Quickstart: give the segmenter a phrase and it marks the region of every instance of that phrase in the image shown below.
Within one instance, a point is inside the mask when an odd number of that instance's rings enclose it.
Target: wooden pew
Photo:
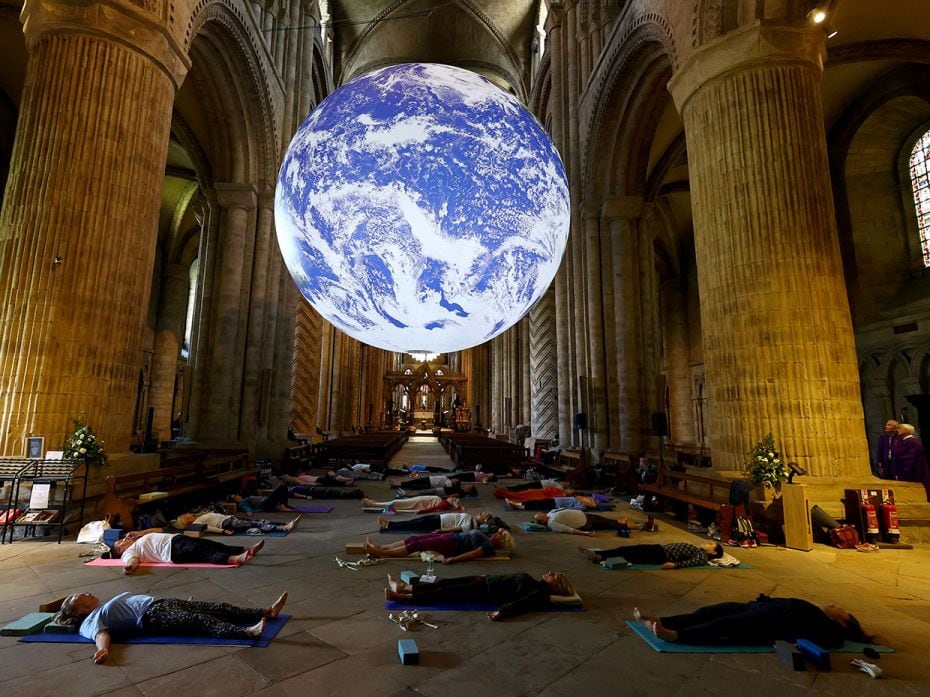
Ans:
[[[662,466],[657,469],[657,482],[639,484],[639,490],[657,495],[665,502],[675,500],[697,507],[717,511],[721,505],[729,503],[729,491],[732,480],[714,477],[711,473],[692,474]]]
[[[256,473],[254,466],[249,463],[247,450],[226,450],[194,451],[181,454],[176,451],[172,454],[172,465],[153,470],[121,475],[111,475],[106,478],[103,508],[111,522],[118,520],[124,530],[128,531],[134,528],[133,513],[138,507],[149,503],[203,491],[222,489],[224,485]]]

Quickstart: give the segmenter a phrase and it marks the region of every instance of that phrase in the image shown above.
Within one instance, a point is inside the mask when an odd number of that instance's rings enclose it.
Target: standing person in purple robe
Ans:
[[[892,449],[894,444],[897,439],[896,434],[896,430],[899,425],[897,421],[889,419],[884,426],[884,431],[879,438],[876,453],[876,461],[878,469],[878,476],[883,479],[895,479],[893,467]]]
[[[930,473],[922,444],[914,435],[914,426],[907,424],[899,424],[896,430],[897,437],[894,442],[892,450],[892,455],[894,462],[894,472],[896,480],[919,482],[923,484],[927,493],[927,498],[930,502]]]

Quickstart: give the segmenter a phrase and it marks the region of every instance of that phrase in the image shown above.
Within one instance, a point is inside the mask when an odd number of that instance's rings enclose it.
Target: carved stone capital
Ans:
[[[144,56],[166,73],[175,88],[179,88],[191,66],[191,62],[181,45],[159,13],[149,12],[132,3],[115,0],[26,0],[21,15],[27,45],[27,49],[51,35],[77,34],[95,36],[113,41]]]
[[[628,196],[606,197],[600,207],[600,217],[607,219],[620,219],[629,220],[637,218],[641,216],[643,208],[643,199],[640,197]]]
[[[776,63],[800,62],[810,64],[811,68],[822,73],[825,56],[825,44],[823,30],[804,26],[769,25],[760,21],[744,28],[731,32],[696,51],[670,80],[668,86],[679,111],[683,111],[688,100],[709,83],[724,78],[733,73]]]
[[[238,208],[250,211],[256,208],[258,195],[254,186],[250,184],[232,183],[217,183],[214,189],[217,203],[223,208]]]

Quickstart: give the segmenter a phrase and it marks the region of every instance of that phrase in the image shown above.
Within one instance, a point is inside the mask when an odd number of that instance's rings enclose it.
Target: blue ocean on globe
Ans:
[[[320,314],[345,333],[365,343],[391,351],[450,352],[481,344],[506,330],[524,316],[551,284],[561,261],[569,231],[569,193],[563,165],[546,132],[518,100],[475,73],[440,64],[404,64],[381,69],[349,82],[324,100],[303,123],[290,144],[279,173],[275,201],[275,220],[279,244],[286,264],[301,292]]]

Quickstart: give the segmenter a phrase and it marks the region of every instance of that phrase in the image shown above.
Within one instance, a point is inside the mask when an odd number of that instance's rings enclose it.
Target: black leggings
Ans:
[[[395,531],[432,532],[441,528],[441,517],[437,514],[428,514],[416,518],[389,522],[385,529]]]
[[[230,556],[242,554],[245,548],[239,546],[226,545],[207,538],[194,538],[181,534],[176,534],[171,541],[171,561],[178,564],[191,563],[206,563],[222,565],[228,564]]]
[[[142,616],[141,623],[143,630],[149,633],[167,635],[184,635],[243,638],[250,636],[241,625],[257,623],[263,617],[263,610],[259,608],[243,608],[224,603],[218,603],[172,599],[161,599],[155,601]]]
[[[735,602],[726,602],[700,608],[691,613],[661,618],[662,627],[678,632],[678,642],[690,644],[738,644],[753,645],[770,643],[767,632],[760,631],[760,619],[763,615],[752,604]]]
[[[663,545],[659,544],[639,544],[622,546],[612,549],[599,551],[598,553],[602,559],[617,557],[622,557],[632,564],[638,564],[661,565],[667,561],[665,550]]]
[[[619,529],[620,525],[619,521],[602,516],[590,513],[586,513],[586,524],[581,529],[586,531],[597,530],[615,530]]]
[[[494,602],[484,576],[465,576],[446,579],[439,579],[432,583],[417,582],[413,584],[413,600],[419,603],[428,604],[490,604]]]

